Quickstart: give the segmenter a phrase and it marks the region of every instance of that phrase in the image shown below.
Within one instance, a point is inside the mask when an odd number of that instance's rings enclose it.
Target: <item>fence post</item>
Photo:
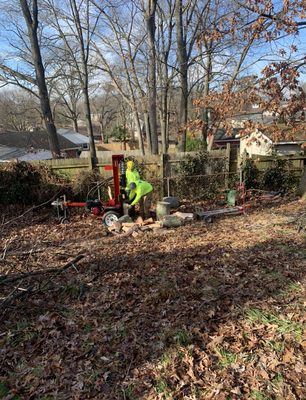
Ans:
[[[93,158],[90,156],[88,157],[89,161],[89,170],[92,171],[93,171],[94,167],[93,162]]]
[[[167,192],[166,184],[167,185],[166,179],[168,176],[168,161],[169,157],[168,154],[161,154],[161,169],[160,173],[161,185],[161,193],[162,197],[165,197]]]
[[[229,180],[230,166],[230,162],[231,148],[230,143],[227,143],[226,146],[226,166],[225,183],[225,189],[228,190],[229,188]]]
[[[302,176],[301,177],[297,193],[301,197],[303,201],[306,201],[306,164],[304,164],[304,159],[303,161],[303,167],[304,167]]]

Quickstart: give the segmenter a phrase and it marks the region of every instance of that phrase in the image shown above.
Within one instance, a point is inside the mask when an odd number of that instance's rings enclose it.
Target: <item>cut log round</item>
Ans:
[[[170,203],[170,207],[174,209],[179,207],[180,206],[180,202],[178,197],[172,196],[167,196],[169,197],[165,197],[164,196],[163,201],[166,202]]]
[[[166,227],[169,228],[174,227],[178,227],[182,225],[183,225],[183,220],[180,218],[176,216],[172,215],[167,215],[162,218],[161,223],[162,227]]]
[[[156,214],[157,220],[160,220],[165,216],[170,214],[170,203],[162,201],[158,201],[160,202],[157,202],[156,210]]]

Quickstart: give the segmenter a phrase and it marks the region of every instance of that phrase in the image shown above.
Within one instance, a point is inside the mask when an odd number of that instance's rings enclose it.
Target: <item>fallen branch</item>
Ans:
[[[10,295],[5,298],[0,305],[2,308],[12,302],[26,295],[31,293],[32,294],[37,292],[41,290],[45,287],[46,287],[50,280],[67,269],[72,266],[75,267],[75,263],[76,263],[85,257],[84,253],[79,255],[74,258],[74,259],[67,263],[63,266],[59,268],[55,268],[44,271],[33,271],[32,275],[38,275],[37,273],[35,274],[33,273],[38,272],[43,273],[51,271],[51,272],[55,272],[48,280],[44,285],[35,290],[34,291],[34,286],[31,286],[26,289],[23,289],[16,294],[15,294],[17,290],[21,290],[17,287],[15,287],[13,291],[10,294]],[[26,273],[28,277],[30,273]],[[24,277],[24,273],[23,276],[21,277]]]
[[[18,289],[19,288],[14,288],[14,289],[10,294],[10,295],[5,298],[1,304],[1,307],[3,307],[10,303],[11,301],[16,300],[22,297],[27,294],[31,293],[33,290],[33,286],[32,286],[28,288],[18,292],[19,293],[15,294]]]
[[[46,205],[51,202],[59,195],[61,191],[58,191],[57,193],[48,200],[38,205],[35,205],[30,208],[27,210],[22,214],[7,221],[1,223],[0,230],[5,226],[23,217],[30,212]]]
[[[62,272],[71,266],[72,266],[86,256],[84,254],[80,254],[70,261],[63,266],[62,267],[52,268],[41,270],[27,272],[8,276],[6,275],[0,275],[0,284],[6,284],[21,279],[28,277],[37,276],[37,275],[53,273],[60,273]]]
[[[45,252],[46,251],[46,247],[45,249],[39,249],[35,250],[33,249],[26,251],[15,252],[11,251],[7,251],[6,254],[8,256],[21,256],[34,254],[39,253]]]
[[[2,256],[2,258],[1,256],[2,260],[4,260],[8,251],[9,246],[14,240],[14,238],[11,238],[13,239],[6,240]]]

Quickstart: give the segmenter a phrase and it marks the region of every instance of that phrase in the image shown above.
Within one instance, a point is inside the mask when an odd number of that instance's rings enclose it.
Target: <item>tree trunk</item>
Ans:
[[[90,150],[91,157],[94,161],[95,162],[97,157],[96,154],[96,150],[94,141],[93,128],[92,124],[91,115],[90,102],[88,92],[88,87],[85,86],[84,91],[84,104],[85,114],[87,129],[87,133],[89,138]]]
[[[166,154],[168,150],[168,144],[169,146],[168,139],[168,82],[167,63],[167,59],[164,59],[164,63],[161,69],[162,71],[161,81],[162,83],[162,88],[160,96],[160,118],[161,132],[162,150],[162,154]]]
[[[206,69],[206,73],[204,83],[204,89],[203,96],[204,98],[209,95],[210,90],[210,86],[212,67],[212,58],[211,49],[208,47],[206,47],[207,58]],[[209,127],[209,111],[206,106],[205,108],[204,106],[202,117],[203,121],[202,134],[202,139],[207,145],[207,135]]]
[[[88,62],[89,42],[85,48],[85,45],[83,35],[83,27],[80,20],[80,16],[78,8],[75,0],[70,0],[71,5],[73,12],[73,16],[76,27],[77,28],[79,45],[81,56],[82,65],[81,66],[82,72],[81,81],[82,89],[84,97],[84,108],[87,128],[87,132],[89,139],[90,148],[90,152],[94,167],[97,160],[95,144],[94,139],[92,122],[91,117],[91,112],[89,95],[88,88]],[[89,26],[86,28],[89,29]]]
[[[51,109],[49,95],[46,83],[44,65],[43,65],[38,37],[38,7],[37,0],[33,0],[32,5],[32,14],[31,14],[27,0],[19,0],[22,9],[23,15],[27,25],[28,33],[31,45],[31,50],[36,77],[36,81],[38,88],[41,108],[43,119],[48,135],[50,149],[54,158],[60,157],[60,147]]]
[[[168,149],[167,142],[167,114],[164,109],[160,111],[160,118],[161,130],[162,148],[162,153],[165,154],[166,154]]]
[[[177,46],[177,51],[179,67],[179,75],[181,88],[180,107],[180,130],[181,134],[180,143],[180,150],[185,152],[186,148],[186,127],[188,116],[188,58],[186,48],[186,40],[184,37],[182,17],[182,0],[176,0],[175,14],[176,24]]]
[[[137,131],[139,136],[138,138],[139,142],[139,150],[141,151],[141,155],[143,156],[145,155],[144,144],[143,139],[141,126],[138,113],[136,109],[136,112],[134,109],[134,115],[136,126]]]
[[[147,148],[150,154],[151,152],[152,154],[152,146],[151,139],[150,128],[149,117],[147,112],[144,112],[144,123],[146,136]]]
[[[99,122],[100,130],[100,134],[102,143],[105,143],[104,130],[103,122],[100,120]]]
[[[72,122],[73,120],[73,130],[76,132],[78,132],[78,123],[77,118],[73,118]]]
[[[152,154],[158,154],[158,141],[157,126],[156,103],[156,60],[155,37],[155,16],[157,0],[148,0],[148,8],[146,12],[146,21],[148,37],[149,56],[148,65],[148,106],[150,129],[151,140],[152,148]]]
[[[301,178],[301,179],[298,190],[298,195],[300,195],[303,201],[306,201],[306,163],[304,166],[304,172]]]

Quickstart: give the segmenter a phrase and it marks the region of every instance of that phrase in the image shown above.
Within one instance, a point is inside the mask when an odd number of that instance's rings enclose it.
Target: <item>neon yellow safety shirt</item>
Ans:
[[[126,172],[126,189],[129,190],[129,184],[133,182],[137,184],[137,183],[140,179],[140,176],[137,170],[133,170],[127,169]]]
[[[139,180],[141,181],[136,182],[136,188],[130,192],[129,199],[131,200],[136,196],[132,203],[130,204],[133,206],[137,204],[143,196],[147,195],[148,193],[152,192],[153,188],[151,184],[149,182],[143,181]]]

